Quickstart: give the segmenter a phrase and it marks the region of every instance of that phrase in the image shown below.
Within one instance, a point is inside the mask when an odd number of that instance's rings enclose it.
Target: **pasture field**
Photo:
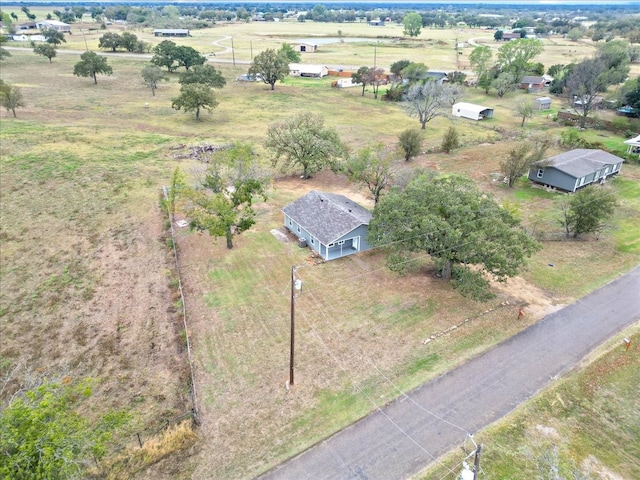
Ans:
[[[1,79],[21,87],[26,103],[15,120],[7,111],[0,112],[0,241],[2,357],[19,366],[13,392],[35,375],[64,375],[96,378],[98,386],[90,404],[96,412],[126,407],[136,420],[120,441],[124,442],[140,429],[148,431],[188,409],[188,387],[180,321],[176,314],[175,277],[167,245],[165,216],[159,205],[159,193],[178,166],[192,178],[201,163],[180,156],[192,145],[240,140],[254,144],[260,162],[270,163],[262,144],[269,124],[304,110],[323,115],[353,151],[377,143],[393,145],[402,130],[419,125],[399,105],[361,96],[361,89],[331,89],[326,81],[287,79],[272,92],[266,84],[234,82],[247,68],[252,53],[315,34],[370,37],[373,26],[296,23],[226,25],[194,33],[193,38],[175,40],[217,55],[211,58],[227,79],[227,86],[216,93],[221,105],[197,122],[192,115],[170,109],[179,87],[175,73],[152,95],[139,76],[148,56],[108,56],[114,75],[93,80],[71,75],[85,39],[75,32],[52,63],[27,51],[16,51],[2,64]],[[434,267],[426,256],[404,277],[389,271],[379,250],[316,266],[308,251],[271,233],[282,226],[281,208],[311,188],[345,194],[372,208],[368,194],[342,177],[324,171],[305,182],[296,173],[276,174],[268,201],[256,205],[258,216],[256,227],[236,238],[233,251],[207,236],[179,229],[177,240],[201,414],[200,442],[174,458],[157,463],[137,478],[251,478],[347,425],[402,393],[488,348],[541,318],[547,311],[574,300],[638,264],[640,257],[640,166],[625,164],[621,175],[611,183],[622,203],[608,229],[597,241],[547,241],[521,276],[495,288],[498,297],[485,305],[465,299],[433,275]],[[522,92],[513,92],[500,99],[469,88],[465,100],[492,104],[496,118],[482,123],[439,117],[427,125],[424,154],[400,167],[462,173],[475,179],[482,189],[517,206],[527,226],[556,233],[558,196],[520,182],[514,190],[495,180],[500,161],[524,136],[510,108]],[[381,66],[405,58],[443,69],[456,69],[451,30],[425,31],[414,46],[378,40],[377,35],[368,42],[340,42],[313,56],[313,62],[346,65],[372,64],[373,45]],[[296,385],[287,393],[289,342],[289,283],[291,266],[296,265],[304,287],[296,302]],[[556,138],[564,127],[541,114],[527,122],[524,131],[540,130]],[[463,146],[450,155],[438,152],[444,131],[452,124],[459,130]],[[489,37],[485,31],[459,32],[460,39]],[[384,37],[401,36],[401,27],[384,27]],[[95,49],[99,33],[86,31],[87,44]],[[223,48],[229,45],[233,36],[237,65]],[[549,45],[551,59],[566,47]],[[149,31],[133,33],[157,44]],[[526,317],[516,320],[519,306],[525,306]],[[624,139],[608,134],[608,142]],[[463,326],[439,336],[454,325]]]

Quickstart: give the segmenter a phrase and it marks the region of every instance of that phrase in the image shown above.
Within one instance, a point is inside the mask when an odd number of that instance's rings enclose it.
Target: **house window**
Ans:
[[[315,245],[315,241],[313,237],[311,237],[311,241],[310,239],[312,245]]]
[[[543,177],[544,169],[538,169],[537,172],[537,178],[541,178]]]
[[[346,242],[343,240],[339,241],[337,243],[338,245],[342,245]]]
[[[301,53],[302,52],[306,52],[306,46],[302,45],[300,48]]]
[[[335,244],[333,243],[329,243],[328,246],[330,248],[334,247]]]
[[[301,231],[300,225],[297,225],[297,233],[300,233]]]

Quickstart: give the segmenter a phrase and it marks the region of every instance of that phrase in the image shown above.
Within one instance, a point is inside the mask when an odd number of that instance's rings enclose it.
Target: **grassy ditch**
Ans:
[[[591,478],[637,478],[640,474],[640,450],[637,440],[640,430],[640,404],[637,397],[640,363],[639,335],[637,327],[625,333],[632,343],[627,351],[620,335],[601,350],[588,365],[555,384],[493,426],[477,434],[476,442],[483,443],[481,467],[486,477],[517,480],[544,476],[555,469],[564,478],[579,478],[572,475],[587,475]],[[446,474],[448,467],[459,473],[461,453],[446,458],[441,465],[415,478],[426,479],[455,478]]]

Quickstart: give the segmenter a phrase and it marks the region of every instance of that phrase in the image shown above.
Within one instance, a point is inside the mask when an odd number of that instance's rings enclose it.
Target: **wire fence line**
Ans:
[[[177,250],[177,244],[174,226],[174,220],[169,203],[169,188],[163,185],[163,194],[166,206],[166,211],[170,226],[171,241],[173,254],[175,265],[178,287],[181,304],[183,325],[184,329],[184,338],[187,350],[187,356],[190,374],[190,384],[191,410],[194,422],[199,425],[200,423],[198,408],[197,393],[194,368],[193,363],[193,357],[187,320],[186,303],[181,278],[180,267]]]

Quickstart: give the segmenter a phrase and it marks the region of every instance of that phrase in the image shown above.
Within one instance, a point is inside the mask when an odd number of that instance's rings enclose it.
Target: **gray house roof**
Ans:
[[[311,191],[304,196],[284,207],[282,211],[325,245],[334,242],[361,225],[368,225],[372,216],[371,212],[342,195],[315,191]]]
[[[521,83],[534,84],[541,84],[545,81],[543,77],[539,76],[523,76]]]
[[[576,178],[584,177],[598,170],[605,165],[614,165],[624,161],[621,158],[598,149],[575,149],[549,158],[540,163],[548,167],[552,167]]]

